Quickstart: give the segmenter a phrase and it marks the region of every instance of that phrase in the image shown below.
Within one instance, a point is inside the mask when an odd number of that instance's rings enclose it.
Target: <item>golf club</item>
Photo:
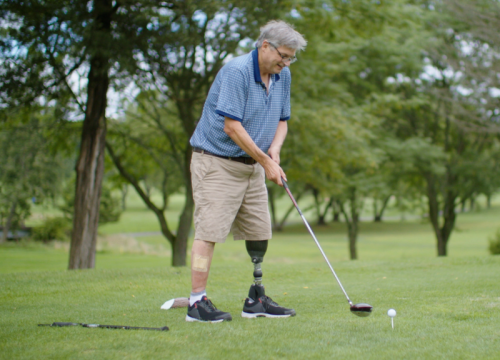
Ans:
[[[111,325],[89,324],[77,323],[65,322],[55,322],[51,324],[38,324],[38,326],[60,327],[75,326],[80,326],[90,328],[108,328],[112,329],[143,330],[147,330],[166,331],[170,329],[166,326],[161,328],[141,327],[137,327],[117,325]]]
[[[366,317],[370,315],[372,311],[373,307],[371,305],[364,303],[353,304],[334,270],[322,248],[318,241],[309,224],[305,218],[297,203],[292,194],[286,182],[282,177],[281,179],[284,187],[289,196],[302,219],[306,227],[313,238],[316,244],[328,265],[331,271],[339,285],[347,300],[350,306],[350,309],[352,313],[360,317]]]

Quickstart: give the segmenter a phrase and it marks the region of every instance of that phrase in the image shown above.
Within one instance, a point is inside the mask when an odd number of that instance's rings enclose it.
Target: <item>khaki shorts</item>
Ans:
[[[268,206],[268,196],[265,181],[265,172],[262,166],[258,163],[251,165],[220,158],[210,155],[194,152],[191,161],[191,171],[193,194],[195,205],[194,219],[195,231],[195,240],[201,240],[219,243],[224,243],[230,231],[233,233],[234,240],[268,240],[272,236],[270,216]]]

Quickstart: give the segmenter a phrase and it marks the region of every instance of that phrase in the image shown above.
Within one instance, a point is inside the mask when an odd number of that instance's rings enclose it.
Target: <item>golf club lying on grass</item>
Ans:
[[[285,189],[292,201],[303,221],[306,227],[313,238],[316,244],[328,265],[330,269],[338,283],[346,298],[350,306],[350,309],[352,313],[360,317],[366,317],[370,315],[372,311],[373,307],[371,305],[364,303],[353,304],[341,283],[322,248],[319,243],[309,224],[305,218],[292,194],[286,182],[282,176],[281,180]]]
[[[161,328],[141,327],[137,327],[117,325],[111,325],[89,324],[77,323],[63,322],[55,322],[51,324],[38,324],[38,326],[62,327],[73,326],[80,326],[90,328],[105,328],[116,329],[145,330],[166,331],[170,329],[166,326]]]

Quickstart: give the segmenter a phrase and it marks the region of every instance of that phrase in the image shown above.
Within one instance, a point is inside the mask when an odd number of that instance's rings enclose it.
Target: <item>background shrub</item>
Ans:
[[[493,237],[489,239],[489,250],[492,255],[496,255],[500,254],[500,228],[499,228],[496,233]]]
[[[71,230],[71,225],[68,219],[61,217],[55,217],[53,218],[48,218],[44,221],[42,225],[33,228],[32,233],[32,238],[37,241],[42,241],[46,243],[51,240],[58,240],[65,241],[69,240],[69,234]]]

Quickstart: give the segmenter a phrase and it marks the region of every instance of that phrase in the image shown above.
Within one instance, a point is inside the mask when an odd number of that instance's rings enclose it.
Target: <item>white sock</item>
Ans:
[[[204,297],[202,296],[206,296],[206,290],[203,290],[203,291],[196,293],[191,292],[190,296],[189,301],[190,306],[194,306],[192,305],[197,301],[201,300]]]

